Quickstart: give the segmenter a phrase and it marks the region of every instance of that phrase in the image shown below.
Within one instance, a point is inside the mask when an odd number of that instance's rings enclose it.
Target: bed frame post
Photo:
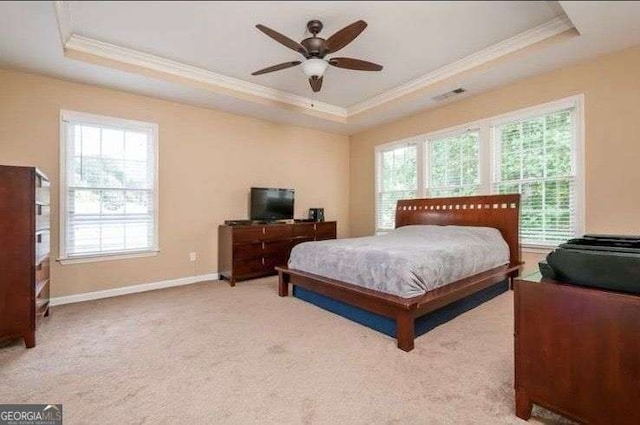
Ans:
[[[280,297],[287,297],[288,295],[289,285],[290,279],[290,275],[280,270],[278,270],[279,279],[278,288],[278,293]]]
[[[401,311],[396,315],[397,337],[397,347],[406,352],[413,350],[415,337],[414,326],[415,319],[411,311]]]

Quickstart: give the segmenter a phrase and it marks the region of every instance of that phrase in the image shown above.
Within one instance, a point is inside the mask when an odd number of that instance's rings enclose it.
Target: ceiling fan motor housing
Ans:
[[[324,58],[324,56],[328,53],[328,49],[326,45],[326,41],[324,39],[314,36],[301,41],[301,43],[306,49],[308,53],[308,57]]]

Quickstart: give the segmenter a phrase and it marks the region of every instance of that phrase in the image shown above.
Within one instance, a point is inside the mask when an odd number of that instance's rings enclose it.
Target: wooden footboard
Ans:
[[[415,297],[405,298],[357,286],[352,284],[305,272],[284,267],[276,267],[279,277],[278,290],[279,296],[286,297],[289,293],[289,285],[299,286],[314,292],[376,314],[391,318],[396,321],[397,331],[397,347],[405,351],[410,351],[414,348],[415,330],[415,319],[500,282],[518,276],[520,265],[510,266],[505,265],[452,283]]]

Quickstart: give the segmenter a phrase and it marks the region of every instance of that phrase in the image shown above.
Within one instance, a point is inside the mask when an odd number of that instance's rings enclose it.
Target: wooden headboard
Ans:
[[[519,241],[519,217],[520,195],[516,194],[502,195],[473,196],[461,197],[413,199],[398,200],[396,210],[396,228],[408,225],[423,224],[473,226],[490,227],[498,229],[509,246],[510,250],[510,265],[521,265],[521,255]]]

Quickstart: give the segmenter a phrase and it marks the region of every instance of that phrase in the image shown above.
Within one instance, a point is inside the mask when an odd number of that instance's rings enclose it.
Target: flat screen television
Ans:
[[[251,220],[269,221],[293,219],[294,211],[294,189],[268,188],[251,188],[250,215]]]

